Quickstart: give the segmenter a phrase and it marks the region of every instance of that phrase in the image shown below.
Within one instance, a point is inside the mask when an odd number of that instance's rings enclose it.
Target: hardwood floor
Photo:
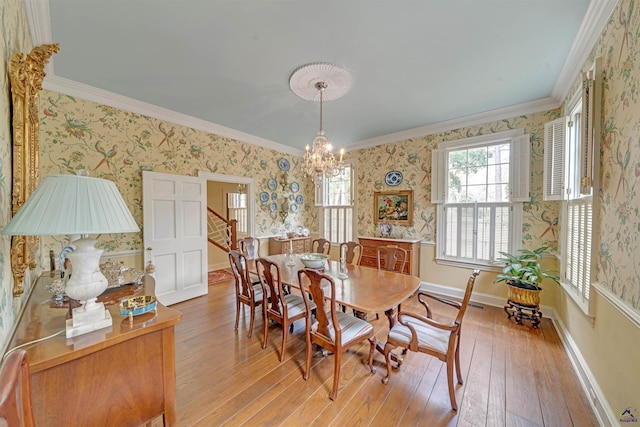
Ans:
[[[539,330],[508,320],[501,308],[476,305],[470,306],[463,322],[461,349],[461,361],[464,384],[457,386],[456,394],[460,410],[456,413],[451,410],[448,396],[445,365],[434,357],[408,352],[400,369],[394,369],[388,386],[380,383],[385,374],[384,357],[377,352],[373,361],[378,371],[371,375],[366,366],[368,344],[354,347],[343,358],[338,399],[332,402],[328,397],[332,386],[333,356],[322,357],[320,350],[314,352],[310,377],[306,382],[302,377],[305,360],[304,321],[296,321],[294,333],[290,335],[284,361],[278,362],[281,334],[279,326],[270,326],[267,349],[261,348],[263,322],[258,315],[252,338],[247,338],[248,310],[241,316],[239,330],[233,330],[235,307],[232,282],[209,286],[209,295],[171,306],[183,313],[183,319],[176,327],[177,410],[179,426],[259,425],[314,426],[394,426],[595,426],[599,425],[551,322],[544,317]],[[388,325],[386,316],[369,316],[380,340],[385,341]],[[449,307],[434,302],[435,318],[443,317],[452,312]],[[403,304],[403,310],[416,311],[421,307],[413,300]]]

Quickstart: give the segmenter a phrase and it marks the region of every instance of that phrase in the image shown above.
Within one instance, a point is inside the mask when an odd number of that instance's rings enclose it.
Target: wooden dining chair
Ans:
[[[363,246],[359,243],[352,241],[347,242],[340,243],[340,259],[344,259],[347,264],[351,264],[360,265],[363,250]]]
[[[433,356],[446,363],[448,384],[451,406],[454,411],[458,410],[453,383],[453,370],[455,366],[458,383],[463,384],[459,358],[461,330],[462,321],[467,308],[476,278],[480,270],[474,270],[467,282],[465,293],[461,302],[435,296],[425,292],[418,292],[418,301],[426,308],[426,315],[404,312],[399,312],[394,326],[390,329],[384,349],[387,371],[386,377],[381,381],[387,385],[390,378],[391,368],[390,353],[395,348],[400,347],[411,351],[425,353]],[[457,316],[452,321],[444,323],[433,320],[431,309],[424,297],[430,298],[458,309]]]
[[[407,251],[404,249],[396,245],[387,245],[377,247],[377,268],[389,271],[403,272],[407,258]]]
[[[302,296],[291,293],[287,293],[283,292],[283,286],[280,271],[278,264],[264,258],[260,258],[256,260],[257,273],[263,288],[263,294],[269,296],[266,304],[263,304],[264,331],[263,336],[262,347],[266,349],[269,325],[269,318],[282,326],[282,337],[281,350],[279,358],[280,362],[283,361],[289,332],[293,332],[293,322],[309,316],[310,311],[307,310]],[[311,310],[315,309],[315,303],[311,302],[310,306]]]
[[[260,257],[260,240],[254,237],[248,236],[238,241],[240,251],[246,258],[251,260],[256,259]]]
[[[298,279],[301,287],[310,293],[310,298],[304,290],[302,293],[307,312],[311,312],[311,305],[314,300],[318,306],[316,313],[316,320],[312,326],[310,315],[306,319],[306,367],[303,379],[308,380],[310,371],[312,347],[313,343],[317,344],[334,354],[334,367],[333,390],[330,396],[331,400],[335,400],[337,396],[342,354],[352,346],[367,339],[370,345],[368,365],[371,372],[375,373],[376,369],[372,365],[375,346],[374,330],[372,325],[351,315],[336,310],[335,282],[331,276],[312,269],[300,269],[298,273]],[[323,283],[328,286],[329,295],[325,295]],[[302,284],[309,282],[308,288]],[[327,305],[329,310],[325,312]]]
[[[35,424],[31,396],[30,375],[27,354],[25,350],[16,350],[6,356],[0,368],[0,425],[16,426],[23,427],[33,427]]]
[[[321,239],[315,239],[312,241],[311,252],[315,253],[319,253],[330,254],[331,242],[323,238],[319,238]]]
[[[247,337],[248,335],[249,339],[252,335],[255,317],[255,309],[265,303],[264,295],[261,283],[257,281],[253,284],[247,266],[247,258],[238,251],[233,250],[228,252],[232,272],[233,272],[236,296],[236,315],[234,328],[238,330],[240,307],[247,305],[250,309],[250,323]]]

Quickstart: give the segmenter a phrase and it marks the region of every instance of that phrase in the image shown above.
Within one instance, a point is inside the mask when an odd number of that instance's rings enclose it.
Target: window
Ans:
[[[247,208],[246,193],[227,193],[227,207],[228,211],[227,218],[229,220],[237,220],[236,228],[238,233],[247,233]]]
[[[595,135],[599,135],[598,122],[599,115],[597,98],[599,85],[595,79],[596,67],[591,72],[583,75],[582,90],[577,92],[568,105],[569,116],[545,124],[545,187],[556,189],[545,193],[545,200],[562,200],[560,216],[561,224],[560,250],[561,262],[560,270],[562,286],[586,314],[593,314],[590,305],[590,291],[593,267],[596,263],[593,252],[594,238],[597,234],[594,228],[594,213],[598,211],[594,205],[593,188],[596,184],[599,148],[598,139]]]
[[[350,164],[345,164],[344,170],[337,177],[325,178],[317,183],[316,188],[316,204],[320,206],[320,216],[321,220],[320,229],[320,235],[334,244],[353,240],[354,221],[353,214],[354,203],[353,192],[353,187],[354,167]]]
[[[523,135],[522,129],[443,143],[433,152],[432,175],[432,202],[437,204],[438,223],[436,256],[439,262],[461,265],[475,265],[493,266],[501,251],[512,253],[521,246],[522,226],[522,201],[529,201],[529,135]]]

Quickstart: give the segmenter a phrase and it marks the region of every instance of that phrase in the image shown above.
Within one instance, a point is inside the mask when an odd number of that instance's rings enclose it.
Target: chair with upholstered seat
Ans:
[[[347,264],[351,264],[360,265],[363,250],[363,246],[359,243],[352,241],[347,242],[340,243],[340,259],[344,259]]]
[[[377,268],[389,271],[394,271],[403,273],[407,257],[407,251],[404,249],[396,245],[387,245],[377,247]]]
[[[311,312],[311,305],[314,300],[318,306],[316,313],[316,320],[312,326],[311,318],[307,316],[306,327],[306,367],[303,379],[308,380],[311,366],[311,356],[313,343],[317,344],[334,354],[334,367],[333,390],[330,397],[334,401],[337,397],[342,354],[349,348],[367,339],[370,345],[368,363],[369,369],[373,374],[376,370],[372,365],[375,343],[373,326],[366,321],[336,310],[335,283],[331,276],[312,269],[300,269],[298,273],[298,281],[307,292],[302,292],[307,312]],[[325,295],[323,285],[327,285],[328,295]],[[308,291],[311,296],[307,296]]]
[[[310,312],[307,310],[302,296],[291,293],[284,293],[281,278],[280,270],[277,264],[265,258],[257,258],[256,263],[257,273],[263,288],[263,294],[269,295],[267,303],[263,305],[264,330],[263,337],[262,348],[266,348],[269,324],[268,320],[270,319],[280,324],[282,328],[282,338],[281,349],[279,360],[283,362],[289,330],[293,331],[293,322],[308,317]],[[315,309],[315,303],[310,303],[310,309]]]
[[[330,253],[331,245],[330,241],[327,240],[323,238],[319,238],[312,241],[311,252],[316,253],[321,253],[328,254]]]
[[[240,251],[247,259],[252,260],[256,259],[260,257],[260,239],[253,237],[249,236],[242,239],[238,240],[238,243]]]
[[[233,250],[228,252],[232,272],[233,272],[236,295],[236,308],[235,329],[238,328],[240,309],[241,305],[250,307],[250,323],[248,333],[249,339],[252,335],[255,317],[255,309],[265,303],[265,300],[262,287],[259,281],[252,283],[247,266],[247,258],[237,250]]]
[[[479,270],[475,270],[468,279],[464,296],[461,302],[439,297],[423,292],[418,292],[418,300],[426,308],[426,316],[407,312],[399,312],[394,326],[390,329],[384,349],[387,371],[387,376],[381,381],[385,384],[389,382],[391,371],[390,352],[395,348],[400,347],[411,351],[425,353],[433,356],[446,363],[448,385],[451,405],[454,412],[458,409],[456,401],[453,380],[453,370],[455,365],[458,383],[463,384],[459,359],[461,328],[462,321],[473,289],[475,278],[479,275]],[[452,321],[444,323],[433,320],[432,311],[424,297],[430,298],[458,309],[457,316]]]
[[[32,427],[35,425],[31,396],[30,375],[27,354],[25,350],[17,350],[8,354],[5,358],[0,369],[0,425]]]

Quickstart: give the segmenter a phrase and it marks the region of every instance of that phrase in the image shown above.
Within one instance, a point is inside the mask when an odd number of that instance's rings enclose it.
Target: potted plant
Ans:
[[[519,255],[515,255],[504,252],[499,252],[503,257],[497,260],[505,264],[502,271],[495,279],[493,283],[506,282],[509,286],[509,292],[508,299],[515,303],[531,307],[539,306],[539,293],[542,289],[540,285],[542,281],[545,277],[559,283],[559,277],[549,270],[543,270],[540,261],[544,255],[548,254],[548,246],[544,246],[533,250],[523,249],[518,250]]]

